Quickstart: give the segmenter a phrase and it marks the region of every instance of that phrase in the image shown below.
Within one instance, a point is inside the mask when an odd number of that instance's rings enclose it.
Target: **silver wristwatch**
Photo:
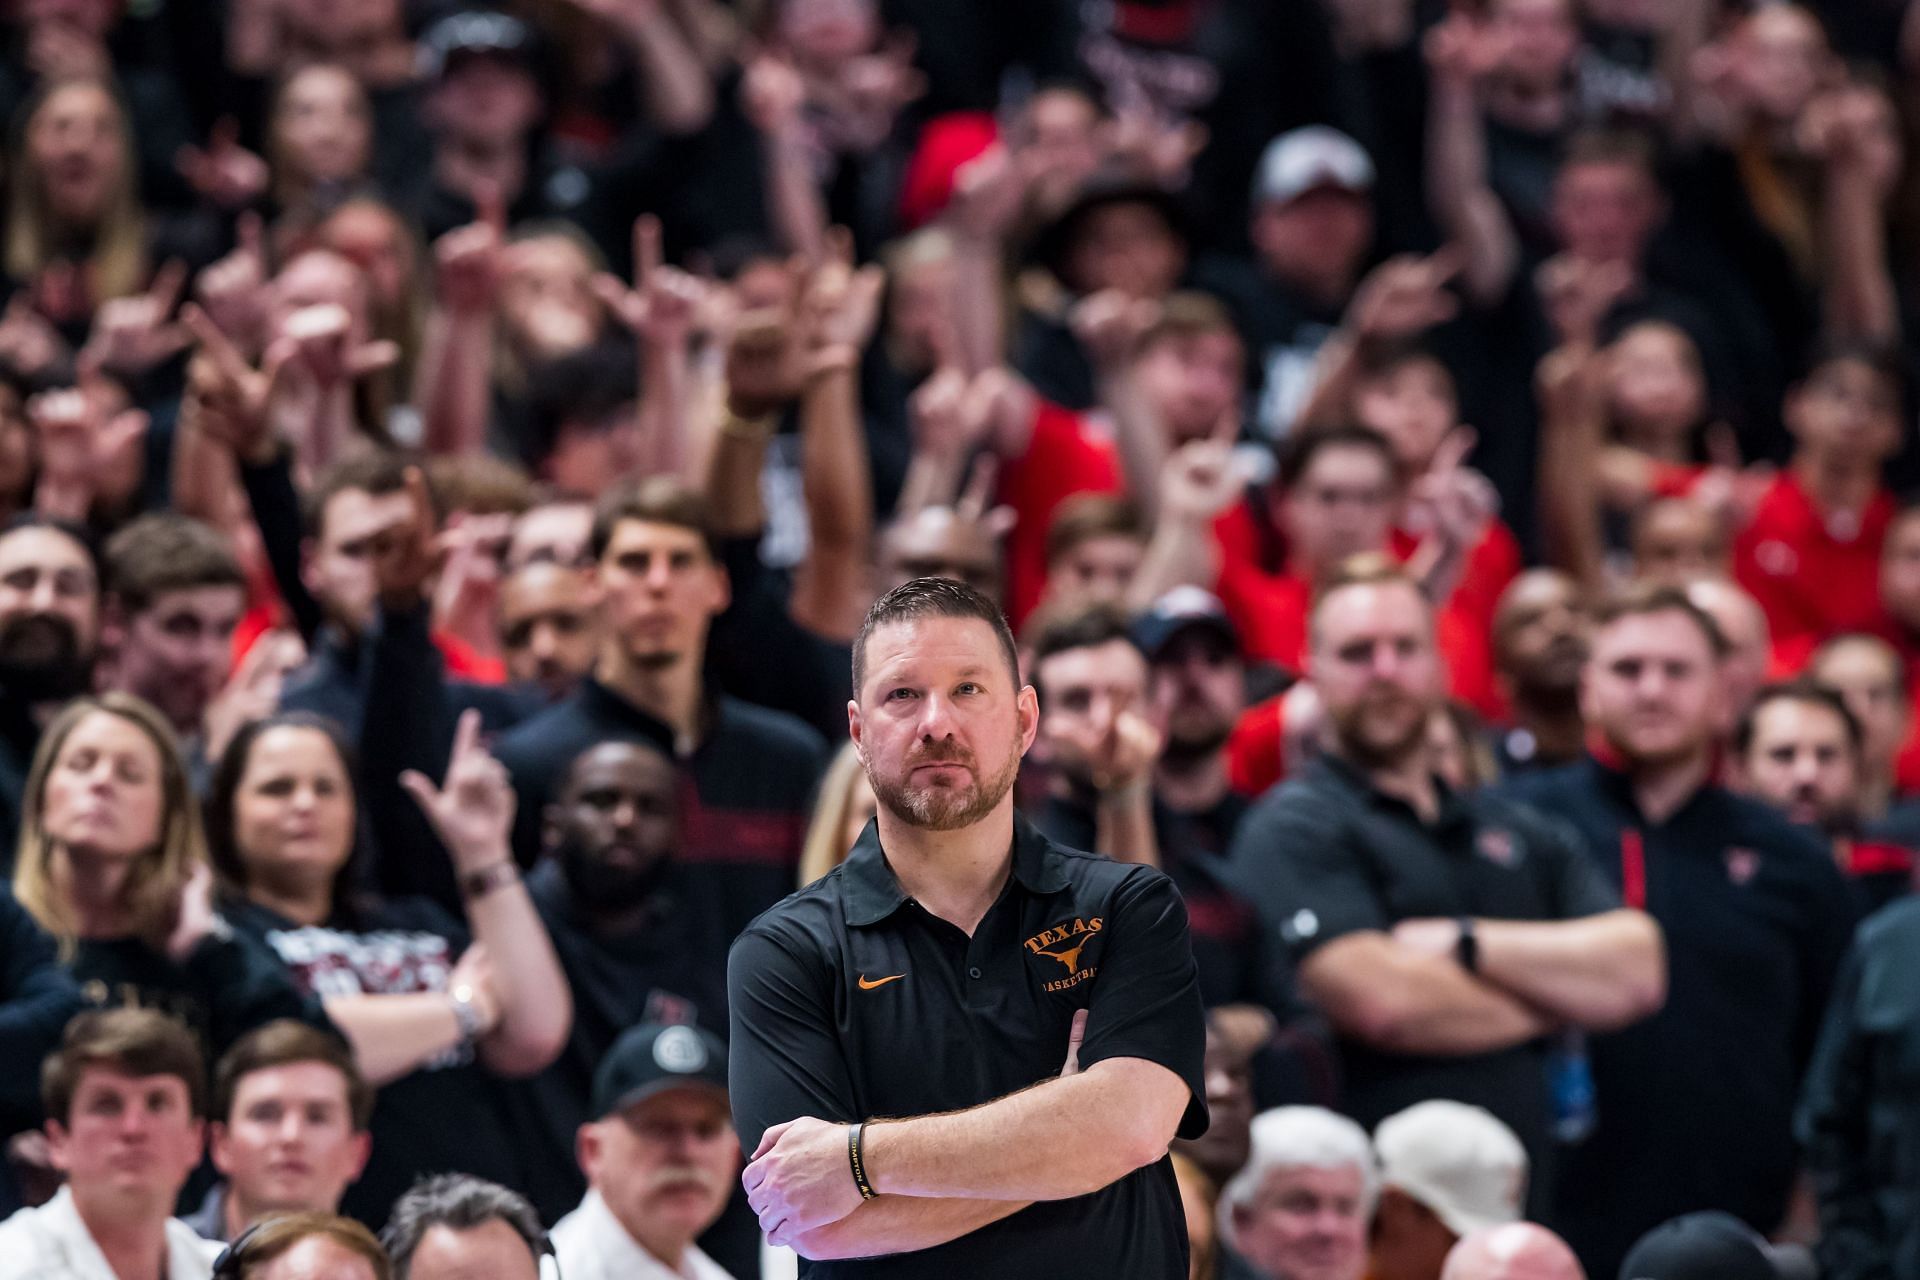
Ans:
[[[472,988],[464,983],[451,989],[449,996],[462,1044],[470,1046],[481,1035],[483,1017],[473,998]]]

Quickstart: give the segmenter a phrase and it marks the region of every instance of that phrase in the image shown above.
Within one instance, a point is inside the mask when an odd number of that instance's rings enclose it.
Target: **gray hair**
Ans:
[[[394,1204],[389,1221],[381,1234],[381,1242],[391,1259],[395,1280],[408,1280],[412,1257],[427,1233],[437,1225],[457,1231],[473,1230],[495,1219],[507,1223],[526,1243],[536,1263],[547,1250],[546,1236],[537,1212],[524,1197],[500,1185],[467,1174],[439,1174],[418,1181]]]
[[[1366,1130],[1349,1118],[1320,1107],[1288,1106],[1266,1110],[1251,1121],[1249,1157],[1245,1165],[1227,1182],[1218,1201],[1222,1237],[1231,1243],[1233,1210],[1251,1205],[1271,1173],[1277,1170],[1304,1168],[1322,1169],[1357,1168],[1362,1176],[1362,1197],[1366,1212],[1371,1214],[1380,1183],[1372,1145]]]

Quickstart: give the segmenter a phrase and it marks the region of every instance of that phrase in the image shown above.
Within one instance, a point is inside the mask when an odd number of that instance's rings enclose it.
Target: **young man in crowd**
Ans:
[[[671,753],[692,784],[681,857],[730,871],[720,920],[734,932],[790,890],[823,750],[817,735],[791,717],[736,701],[707,687],[704,651],[710,626],[729,599],[728,577],[716,558],[701,499],[668,478],[657,477],[610,494],[597,511],[592,546],[606,629],[594,669],[573,694],[500,738],[496,754],[511,772],[519,800],[515,834],[515,853],[529,866],[539,851],[545,812],[567,769],[587,746],[606,739],[644,742]]]
[[[49,1204],[17,1212],[0,1225],[0,1276],[12,1280],[107,1280],[111,1277],[157,1277],[161,1280],[208,1280],[220,1244],[203,1239],[172,1215],[176,1199],[202,1155],[205,1084],[203,1061],[190,1030],[168,1016],[145,1008],[82,1013],[68,1025],[60,1051],[46,1060],[41,1071],[50,1156],[67,1181]]]
[[[1734,737],[1733,772],[1740,789],[1778,810],[1792,822],[1817,833],[1830,847],[1835,861],[1847,873],[1864,915],[1914,890],[1915,852],[1909,847],[1870,833],[1862,812],[1863,793],[1864,730],[1840,694],[1823,685],[1801,683],[1770,686],[1762,690],[1745,713]]]
[[[135,520],[118,531],[104,549],[110,638],[104,684],[137,695],[161,710],[198,764],[207,766],[209,747],[215,755],[223,744],[209,741],[208,710],[226,683],[232,663],[233,635],[247,608],[247,584],[241,568],[226,540],[209,526],[180,514],[158,513]]]
[[[1558,824],[1490,796],[1454,793],[1436,779],[1428,760],[1427,725],[1439,698],[1433,610],[1414,582],[1384,557],[1358,558],[1323,586],[1312,617],[1308,673],[1324,705],[1333,735],[1328,753],[1261,799],[1240,827],[1230,857],[1230,877],[1295,959],[1301,984],[1333,1024],[1343,1060],[1346,1109],[1370,1124],[1419,1100],[1448,1098],[1485,1107],[1518,1133],[1536,1167],[1548,1160],[1547,1092],[1542,1084],[1546,1037],[1564,1028],[1611,1029],[1630,1025],[1659,1008],[1666,989],[1660,930],[1642,910],[1622,905]]]
[[[1502,595],[1494,616],[1492,638],[1496,672],[1509,708],[1509,718],[1495,738],[1495,747],[1503,772],[1557,765],[1576,760],[1584,749],[1584,728],[1578,697],[1580,674],[1586,660],[1591,620],[1577,584],[1569,575],[1553,569],[1536,569],[1520,574]]]
[[[690,1026],[644,1023],[627,1031],[607,1055],[596,1077],[592,1119],[579,1132],[579,1161],[591,1189],[578,1207],[554,1225],[554,1249],[564,1275],[589,1280],[627,1280],[631,1277],[681,1277],[687,1280],[729,1280],[728,1273],[693,1242],[717,1220],[733,1194],[741,1155],[728,1104],[725,1047],[715,1035]]]
[[[221,1058],[213,1077],[209,1152],[222,1178],[187,1222],[205,1238],[229,1243],[265,1217],[291,1213],[336,1214],[342,1195],[364,1168],[370,1151],[369,1123],[375,1094],[356,1068],[350,1049],[334,1035],[301,1023],[281,1019],[247,1033]]]
[[[510,680],[538,690],[550,702],[559,702],[571,693],[592,668],[600,646],[599,610],[590,576],[585,570],[551,561],[537,561],[506,572],[499,585],[497,616],[501,647]]]
[[[1511,796],[1567,820],[1577,832],[1591,869],[1632,906],[1652,914],[1665,934],[1670,998],[1655,1018],[1590,1038],[1591,1070],[1600,1104],[1586,1140],[1561,1152],[1551,1219],[1597,1274],[1610,1274],[1638,1235],[1687,1206],[1714,1205],[1766,1231],[1780,1224],[1796,1168],[1791,1118],[1832,978],[1853,923],[1851,895],[1826,849],[1765,806],[1732,793],[1713,780],[1726,718],[1720,670],[1725,645],[1713,620],[1682,593],[1651,587],[1623,596],[1600,611],[1581,695],[1587,720],[1599,736],[1587,761],[1511,783]],[[1710,1094],[1673,1088],[1676,1077],[1714,1082]]]
[[[505,1187],[465,1174],[442,1174],[423,1179],[397,1200],[380,1238],[398,1280],[464,1280],[481,1275],[490,1280],[539,1280],[543,1259],[552,1251],[538,1215],[524,1198]]]

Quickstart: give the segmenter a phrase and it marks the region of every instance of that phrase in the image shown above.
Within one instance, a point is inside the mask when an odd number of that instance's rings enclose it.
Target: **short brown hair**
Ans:
[[[1769,684],[1757,692],[1737,724],[1734,741],[1736,754],[1744,759],[1751,751],[1761,715],[1766,708],[1775,703],[1795,703],[1822,708],[1836,717],[1842,725],[1851,750],[1857,758],[1864,748],[1864,729],[1841,695],[1832,688],[1810,680],[1798,679]]]
[[[1731,647],[1723,630],[1709,613],[1691,600],[1683,590],[1673,586],[1643,582],[1629,583],[1605,599],[1595,613],[1596,632],[1622,619],[1674,612],[1684,615],[1698,628],[1706,639],[1716,660],[1723,659],[1730,653]]]
[[[1047,529],[1045,545],[1045,564],[1052,566],[1083,543],[1099,537],[1121,537],[1145,544],[1149,532],[1144,513],[1138,503],[1132,499],[1111,494],[1086,493],[1070,497],[1058,507]]]
[[[616,488],[602,498],[595,510],[590,543],[591,552],[596,562],[604,555],[621,523],[629,520],[687,529],[700,535],[711,558],[718,561],[719,555],[709,509],[703,495],[671,476],[654,475],[633,484]]]
[[[524,469],[490,454],[436,457],[428,460],[424,469],[432,491],[444,510],[481,514],[520,515],[534,504],[534,485]]]
[[[375,1094],[360,1072],[349,1047],[336,1035],[294,1019],[276,1019],[250,1031],[235,1041],[216,1065],[212,1085],[212,1118],[225,1122],[230,1121],[234,1099],[241,1081],[252,1072],[298,1063],[315,1062],[338,1069],[345,1081],[350,1115],[355,1131],[365,1131],[370,1121]]]
[[[1383,552],[1365,552],[1346,557],[1317,584],[1308,616],[1310,649],[1315,643],[1318,618],[1327,600],[1338,591],[1359,586],[1402,586],[1412,591],[1421,601],[1431,631],[1434,612],[1422,586],[1394,556]]]
[[[172,512],[146,514],[119,529],[106,543],[104,560],[109,589],[127,615],[145,612],[167,593],[203,587],[246,587],[245,575],[226,537],[201,521]]]
[[[304,523],[308,536],[318,538],[324,534],[326,510],[333,499],[343,492],[360,491],[375,496],[385,496],[405,490],[405,471],[416,463],[405,455],[392,451],[370,450],[347,457],[323,470],[303,499]],[[433,486],[428,476],[429,497],[431,502]]]
[[[853,695],[857,701],[864,681],[867,645],[873,632],[884,625],[926,618],[980,619],[994,629],[1016,690],[1021,686],[1017,648],[1009,625],[999,606],[979,590],[950,578],[915,578],[882,595],[870,609],[853,642],[851,655]]]
[[[136,1077],[171,1075],[186,1083],[194,1116],[204,1117],[207,1089],[204,1062],[196,1037],[181,1021],[148,1007],[83,1011],[68,1022],[60,1050],[46,1058],[41,1067],[41,1096],[47,1118],[69,1124],[73,1099],[86,1069],[103,1067]]]
[[[1656,143],[1648,134],[1629,129],[1589,129],[1576,133],[1567,141],[1562,156],[1561,169],[1582,165],[1620,164],[1638,168],[1650,178],[1655,176],[1658,159]]]
[[[1023,631],[1029,640],[1031,681],[1044,702],[1045,695],[1039,671],[1046,661],[1060,654],[1081,649],[1099,648],[1116,641],[1131,643],[1129,620],[1125,612],[1115,605],[1100,603],[1036,614],[1031,625]]]
[[[366,1260],[377,1280],[391,1280],[392,1268],[386,1252],[371,1231],[358,1221],[331,1214],[312,1212],[273,1215],[252,1228],[234,1244],[216,1274],[217,1280],[246,1280],[307,1238],[322,1237]]]
[[[1220,333],[1239,339],[1239,332],[1228,310],[1219,299],[1209,294],[1193,290],[1182,290],[1169,295],[1161,305],[1157,319],[1143,334],[1140,346],[1144,349],[1162,341],[1185,339]]]

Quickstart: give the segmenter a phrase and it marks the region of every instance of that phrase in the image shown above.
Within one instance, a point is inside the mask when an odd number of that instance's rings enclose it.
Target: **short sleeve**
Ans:
[[[1106,941],[1090,1004],[1088,1021],[1078,1060],[1082,1068],[1113,1058],[1139,1058],[1167,1067],[1189,1087],[1190,1099],[1177,1133],[1182,1138],[1198,1138],[1208,1127],[1203,1067],[1205,1024],[1196,963],[1193,958],[1186,909],[1171,881],[1161,874],[1143,870],[1129,877],[1118,893],[1114,913],[1105,926]]]
[[[1594,859],[1585,852],[1581,835],[1562,820],[1548,815],[1535,813],[1530,827],[1531,857],[1550,859],[1550,886],[1554,919],[1566,920],[1596,915],[1619,908],[1623,905],[1620,893],[1610,884]]]
[[[729,1081],[736,1128],[744,1151],[753,1152],[767,1128],[805,1116],[837,1121],[858,1120],[849,1069],[839,1042],[827,984],[819,979],[818,970],[767,929],[754,927],[735,940],[728,961],[729,1043]]]
[[[1297,961],[1338,936],[1366,930],[1385,930],[1389,923],[1378,894],[1367,876],[1365,858],[1349,844],[1338,816],[1291,784],[1263,800],[1244,820],[1229,851],[1228,877],[1235,890],[1258,909],[1265,927],[1276,932]]]

